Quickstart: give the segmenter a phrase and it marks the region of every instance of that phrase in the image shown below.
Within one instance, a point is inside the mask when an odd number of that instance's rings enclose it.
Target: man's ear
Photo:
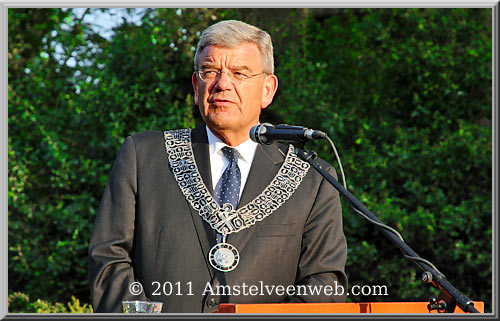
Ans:
[[[198,78],[196,72],[193,72],[192,77],[192,83],[194,91],[194,101],[195,105],[198,105],[198,90],[197,86],[198,82]]]
[[[261,107],[262,109],[266,108],[270,105],[277,90],[278,86],[278,78],[274,75],[267,75],[265,80],[264,83],[262,95],[262,100]]]

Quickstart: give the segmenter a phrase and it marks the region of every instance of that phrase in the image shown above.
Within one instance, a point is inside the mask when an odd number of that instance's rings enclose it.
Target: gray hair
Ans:
[[[274,74],[274,69],[273,48],[271,38],[269,34],[263,30],[259,28],[237,20],[225,20],[212,25],[203,31],[199,40],[194,58],[194,69],[197,70],[198,66],[198,59],[199,55],[204,48],[211,45],[215,45],[224,47],[233,48],[242,43],[249,42],[256,44],[263,58],[263,71],[270,74]]]

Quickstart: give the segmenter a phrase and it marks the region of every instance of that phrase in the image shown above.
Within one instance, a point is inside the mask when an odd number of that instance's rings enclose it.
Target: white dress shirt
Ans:
[[[225,169],[229,165],[229,161],[222,153],[221,149],[226,146],[236,148],[239,154],[238,161],[238,165],[241,175],[241,183],[239,196],[240,198],[249,174],[250,169],[255,153],[258,144],[249,138],[248,140],[235,147],[229,146],[223,142],[216,136],[212,132],[206,125],[207,134],[208,138],[210,159],[211,168],[212,184],[214,190]]]

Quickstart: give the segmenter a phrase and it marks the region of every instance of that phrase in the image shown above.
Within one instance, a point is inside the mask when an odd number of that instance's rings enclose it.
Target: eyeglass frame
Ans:
[[[264,74],[268,75],[270,74],[266,72],[262,72],[250,75],[244,75],[248,78],[240,79],[242,80],[234,79],[233,80],[234,74],[232,71],[224,71],[221,69],[212,68],[217,71],[217,76],[211,81],[213,81],[222,75],[223,72],[226,73],[233,84],[239,83],[243,83],[243,82],[252,78],[259,75]],[[201,74],[204,71],[201,69],[196,69],[195,72],[201,80],[208,83],[209,81],[202,77]],[[230,75],[232,74],[233,76]]]

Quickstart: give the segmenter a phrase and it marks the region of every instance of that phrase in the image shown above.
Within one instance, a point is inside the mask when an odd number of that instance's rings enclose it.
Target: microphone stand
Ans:
[[[429,311],[434,310],[441,312],[454,313],[456,303],[464,312],[476,313],[480,313],[474,306],[473,302],[466,296],[462,294],[448,281],[444,275],[440,272],[429,262],[423,259],[395,234],[389,230],[381,227],[377,224],[375,224],[381,231],[385,235],[399,248],[401,249],[405,258],[412,260],[415,264],[423,270],[422,279],[423,283],[432,283],[433,286],[440,289],[442,294],[438,303],[435,298],[431,298],[428,307]],[[301,159],[307,162],[341,193],[349,201],[351,206],[360,211],[373,221],[385,225],[381,220],[367,209],[356,197],[347,190],[332,176],[325,170],[314,160],[318,155],[314,152],[308,152],[302,149],[296,147],[295,152]]]

